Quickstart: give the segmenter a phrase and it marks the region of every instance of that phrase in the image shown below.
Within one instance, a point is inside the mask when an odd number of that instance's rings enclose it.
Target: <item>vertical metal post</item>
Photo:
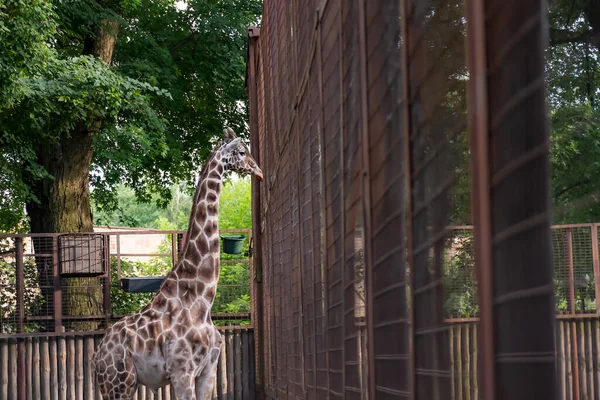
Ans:
[[[52,236],[52,252],[53,274],[53,280],[54,290],[53,297],[54,305],[53,309],[54,327],[54,332],[64,332],[64,328],[62,318],[62,294],[59,259],[58,236]]]
[[[24,330],[25,311],[24,304],[24,291],[25,287],[24,276],[23,241],[22,237],[15,237],[16,255],[16,300],[17,304],[16,308],[17,322],[17,332],[23,334]],[[18,338],[17,371],[17,400],[26,400],[26,367],[25,344],[25,338],[23,337]]]
[[[576,307],[575,298],[575,280],[574,271],[573,250],[572,229],[567,229],[565,233],[565,259],[567,263],[568,285],[568,312],[574,315],[576,312],[575,305]],[[592,236],[592,243],[593,241],[593,234]]]
[[[401,0],[401,34],[402,96],[402,112],[403,122],[402,131],[404,146],[404,188],[405,214],[406,250],[407,252],[406,257],[409,270],[409,286],[410,300],[409,327],[408,331],[409,335],[409,360],[410,369],[409,374],[411,395],[413,399],[417,399],[418,395],[416,391],[416,353],[414,347],[414,324],[415,318],[414,295],[414,271],[412,225],[412,200],[411,145],[410,85],[409,66],[409,53],[408,44],[409,35],[408,20],[410,16],[412,3],[408,0]]]
[[[566,235],[566,255],[568,271],[568,286],[569,290],[568,297],[568,304],[569,312],[574,318],[576,313],[575,292],[575,279],[574,270],[573,249],[572,230],[567,228]],[[579,361],[578,346],[576,326],[576,320],[571,320],[569,323],[571,334],[571,359],[573,382],[572,389],[573,399],[580,399],[579,376]],[[592,228],[592,246],[594,242],[593,227]]]
[[[252,319],[255,337],[256,383],[257,398],[265,399],[264,384],[265,386],[264,357],[265,346],[263,344],[264,333],[263,285],[262,272],[262,236],[260,187],[257,181],[252,179],[252,203],[254,251],[252,266],[254,270],[253,283],[255,290],[251,299],[254,304]],[[248,86],[250,109],[251,151],[257,163],[261,165],[259,144],[258,107],[256,75],[256,46],[259,40],[260,30],[251,26],[248,33],[249,47],[249,73]]]
[[[121,271],[121,257],[120,244],[121,240],[120,235],[118,232],[116,235],[117,244],[116,242],[116,248],[117,268],[117,280],[118,280],[117,284],[122,290]]]
[[[341,222],[340,240],[342,240],[340,269],[341,269],[341,318],[340,322],[342,335],[345,335],[346,329],[346,321],[344,314],[346,305],[344,292],[347,284],[346,279],[345,267],[347,262],[345,247],[346,217],[345,207],[346,195],[346,189],[344,172],[345,168],[345,153],[344,120],[345,116],[344,111],[344,97],[345,93],[344,86],[344,28],[343,17],[346,3],[342,1],[340,5],[339,28],[339,121],[339,145],[340,153],[339,157],[340,189]],[[341,361],[340,360],[341,376],[341,392],[342,396],[346,396],[345,384],[346,380],[346,349],[344,336],[337,339],[340,345]]]
[[[105,273],[103,292],[103,308],[105,319],[105,328],[108,328],[110,325],[110,321],[112,312],[111,307],[111,273],[110,250],[110,235],[106,234],[103,241],[104,247],[103,258],[102,262],[104,263]]]
[[[493,400],[495,396],[494,324],[493,305],[494,288],[493,283],[492,230],[490,187],[490,173],[488,163],[488,115],[486,47],[484,0],[468,0],[466,4],[467,26],[467,63],[470,73],[468,85],[468,106],[469,110],[468,123],[469,139],[471,151],[471,200],[474,229],[476,272],[478,287],[480,313],[478,368],[482,400]]]
[[[593,224],[591,227],[591,239],[592,249],[593,269],[595,289],[595,293],[596,305],[600,301],[600,257],[599,253],[598,232],[598,224]],[[596,306],[596,315],[600,315],[600,307]]]
[[[172,263],[172,264],[173,269],[176,265],[178,261],[178,252],[177,247],[178,249],[177,242],[177,235],[174,231],[171,235],[171,247],[172,255],[171,253]]]
[[[367,367],[368,397],[374,399],[376,395],[375,362],[374,353],[373,298],[373,280],[369,272],[372,267],[371,256],[371,225],[370,172],[369,131],[367,62],[366,27],[365,0],[357,0],[358,14],[359,62],[360,86],[360,117],[362,140],[362,197],[364,232],[364,248],[366,297],[367,349]]]
[[[322,191],[321,196],[322,200],[320,210],[320,235],[319,240],[321,244],[320,260],[321,288],[323,302],[322,306],[323,336],[325,356],[325,371],[329,371],[329,339],[327,329],[329,299],[328,296],[328,275],[327,271],[328,249],[327,242],[325,238],[326,224],[326,219],[327,189],[324,184],[326,177],[326,167],[327,163],[325,143],[325,109],[324,105],[323,58],[323,52],[322,47],[323,39],[321,23],[319,25],[317,35],[318,76],[319,96],[319,101],[321,106],[320,115],[320,131],[318,136],[321,162],[319,166],[320,170],[320,187]],[[327,0],[322,0],[319,9],[319,19],[322,23],[325,10],[327,7]],[[327,393],[329,393],[331,388],[329,375],[327,372]]]

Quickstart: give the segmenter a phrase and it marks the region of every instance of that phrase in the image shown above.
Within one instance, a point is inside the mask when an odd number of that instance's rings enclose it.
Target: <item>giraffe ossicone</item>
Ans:
[[[108,328],[94,356],[95,378],[103,400],[130,400],[140,383],[154,391],[171,383],[179,400],[200,400],[211,399],[215,383],[222,338],[211,319],[211,310],[216,294],[219,277],[220,255],[218,217],[218,206],[224,175],[230,171],[252,175],[262,182],[263,174],[247,147],[231,128],[226,127],[223,131],[225,141],[217,144],[202,169],[195,193],[185,243],[178,262],[166,276],[159,290],[147,306],[138,312],[120,320]]]

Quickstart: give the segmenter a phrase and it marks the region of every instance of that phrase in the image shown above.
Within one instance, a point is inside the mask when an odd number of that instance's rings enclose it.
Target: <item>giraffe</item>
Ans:
[[[135,314],[125,317],[108,328],[94,356],[95,378],[103,400],[130,400],[137,389],[138,384],[143,384],[156,393],[158,389],[171,383],[179,400],[204,400],[212,397],[221,345],[221,335],[211,321],[211,309],[216,293],[219,276],[220,254],[218,220],[218,206],[223,176],[229,171],[252,175],[262,182],[263,175],[247,147],[230,127],[223,130],[225,140],[217,145],[201,170],[201,174],[195,193],[187,233],[187,238],[178,262],[166,276],[159,290],[148,305]]]

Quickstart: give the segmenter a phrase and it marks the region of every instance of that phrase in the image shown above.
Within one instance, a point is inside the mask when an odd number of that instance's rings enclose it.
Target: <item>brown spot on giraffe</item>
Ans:
[[[180,291],[182,293],[180,297],[184,307],[188,307],[192,306],[197,299],[196,284],[190,281],[181,284]]]
[[[205,258],[199,267],[198,272],[200,279],[206,282],[210,282],[214,280],[215,276],[215,262],[214,258],[209,256],[209,257]]]
[[[219,191],[219,185],[217,181],[209,180],[207,182],[207,188],[216,192],[218,189]]]
[[[210,288],[206,289],[204,296],[211,304],[214,300],[216,293],[216,289],[213,285],[213,287],[208,287]]]
[[[204,231],[205,231],[205,240],[206,238],[207,237],[212,237],[213,235],[216,231],[215,227],[215,223],[212,221],[208,221],[206,224]],[[206,251],[208,251],[208,246],[206,241],[202,241],[206,244]]]
[[[197,274],[197,266],[196,268],[197,263],[193,264],[190,260],[185,259],[181,265],[181,268],[178,270],[179,274],[178,274],[180,279],[195,279]],[[178,290],[180,297],[182,292],[181,291],[179,286]],[[199,254],[196,250],[196,252],[197,253],[199,258]]]
[[[203,236],[199,238],[198,238],[197,242],[198,248],[202,254],[207,254],[209,251],[208,241],[206,237],[207,236]],[[194,265],[198,266],[200,264],[200,260],[198,260],[198,262]]]
[[[167,300],[163,293],[159,292],[157,296],[154,298],[153,303],[153,307],[156,311],[161,312],[163,312],[166,308],[167,304]]]
[[[198,212],[195,220],[198,224],[200,226],[204,226],[205,222],[207,218],[207,210],[205,206],[199,206],[198,208]]]
[[[211,245],[210,250],[213,254],[218,252],[220,248],[219,238],[217,238],[219,237],[215,238],[211,241]]]
[[[174,279],[168,278],[164,281],[162,288],[160,289],[160,293],[164,294],[167,298],[177,296],[178,291],[177,290],[177,283]]]

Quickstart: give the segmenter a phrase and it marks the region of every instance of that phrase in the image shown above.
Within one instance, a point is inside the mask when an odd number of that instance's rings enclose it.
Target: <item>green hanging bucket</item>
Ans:
[[[245,239],[245,235],[230,235],[226,236],[221,236],[223,243],[223,252],[229,254],[238,254],[242,253],[243,245]]]

